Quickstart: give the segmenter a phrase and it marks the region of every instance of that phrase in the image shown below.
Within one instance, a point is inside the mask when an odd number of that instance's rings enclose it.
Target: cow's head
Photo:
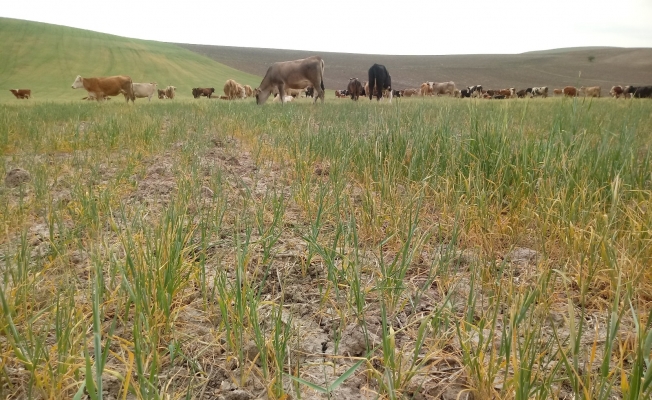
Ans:
[[[83,87],[83,77],[82,79],[81,75],[78,75],[72,85],[72,89],[84,88]]]
[[[257,88],[253,91],[255,92],[256,102],[259,106],[265,103],[270,95],[271,94],[271,90],[262,90],[259,88]]]

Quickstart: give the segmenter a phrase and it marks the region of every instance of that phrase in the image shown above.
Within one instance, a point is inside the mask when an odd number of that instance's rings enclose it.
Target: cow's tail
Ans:
[[[131,90],[130,94],[130,98],[133,104],[134,102],[135,104],[135,96],[133,84],[133,81],[130,77],[129,82]]]
[[[321,79],[320,86],[323,92],[325,89],[325,88],[323,80],[325,64],[323,60],[321,60]]]

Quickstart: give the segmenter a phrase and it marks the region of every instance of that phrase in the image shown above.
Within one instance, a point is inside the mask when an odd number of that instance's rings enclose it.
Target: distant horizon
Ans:
[[[243,46],[219,45],[196,43],[187,43],[175,41],[166,41],[162,43],[176,44],[180,44],[196,46],[221,47],[273,50],[287,51],[310,52],[328,53],[369,55],[392,56],[406,56],[410,57],[429,56],[462,56],[467,55],[471,56],[480,55],[517,55],[530,53],[554,51],[559,50],[571,50],[610,49],[652,49],[652,46],[644,47],[632,46],[634,47],[620,46],[584,46],[562,47],[531,50],[515,53],[463,53],[441,54],[397,54],[353,52],[307,49],[282,48],[278,47]]]
[[[336,2],[329,7],[308,7],[299,0],[278,0],[271,9],[269,3],[257,0],[213,2],[197,0],[188,4],[171,0],[165,2],[114,0],[109,7],[95,1],[63,0],[56,2],[41,0],[24,0],[3,5],[0,16],[87,30],[136,39],[200,45],[375,55],[391,55],[414,56],[423,55],[516,54],[557,49],[593,47],[652,48],[652,26],[648,20],[652,13],[652,2],[648,0],[622,0],[617,3],[607,0],[550,0],[544,3],[527,3],[516,0],[497,0],[491,3],[478,0],[447,1],[428,3],[412,0],[360,0],[352,3]],[[377,10],[383,14],[373,19],[371,10]]]
[[[110,35],[131,39],[157,42],[175,44],[183,44],[199,46],[209,46],[239,48],[291,51],[330,53],[370,55],[395,56],[411,56],[415,57],[422,56],[453,56],[476,55],[513,55],[560,50],[607,49],[607,48],[616,49],[652,49],[652,45],[646,47],[634,46],[620,46],[598,45],[562,47],[529,50],[515,53],[460,53],[438,54],[402,54],[374,53],[339,51],[312,49],[305,49],[272,47],[250,46],[241,46],[217,44],[193,43],[151,39],[145,39],[108,32],[65,25],[56,23],[27,19],[6,17],[0,16],[0,19],[3,18],[37,23],[41,23],[75,29],[85,30]]]

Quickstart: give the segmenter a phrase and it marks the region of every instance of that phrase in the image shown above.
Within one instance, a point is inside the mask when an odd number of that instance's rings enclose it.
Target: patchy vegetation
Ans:
[[[646,101],[559,99],[495,102],[443,99],[403,99],[393,103],[328,101],[319,107],[304,99],[287,105],[258,107],[250,102],[163,102],[151,105],[26,103],[0,106],[0,177],[0,273],[0,396],[12,398],[179,398],[269,399],[338,397],[342,399],[381,398],[461,399],[646,398],[652,390],[650,304],[652,297],[650,197],[652,193],[650,143],[652,102]]]

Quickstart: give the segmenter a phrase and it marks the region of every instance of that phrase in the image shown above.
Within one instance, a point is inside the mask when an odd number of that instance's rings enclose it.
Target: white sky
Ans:
[[[378,54],[505,54],[564,47],[593,46],[652,47],[652,0],[450,0],[434,1],[396,0],[326,1],[304,0],[235,1],[229,0],[197,1],[81,0],[0,0],[0,16],[64,25],[135,38],[170,42],[236,46]]]

